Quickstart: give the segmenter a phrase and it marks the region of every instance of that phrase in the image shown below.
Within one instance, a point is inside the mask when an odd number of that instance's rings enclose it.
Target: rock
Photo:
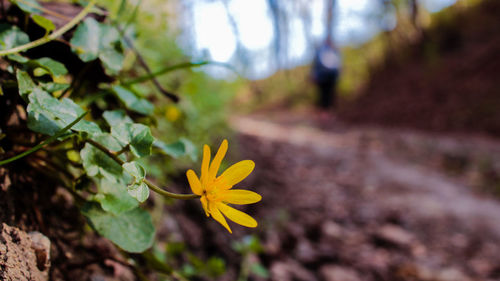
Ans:
[[[336,223],[332,221],[327,221],[323,223],[321,229],[323,236],[330,239],[340,239],[342,236],[342,227]]]
[[[362,280],[357,273],[353,269],[346,267],[335,265],[325,265],[320,268],[320,273],[322,278],[326,281],[360,281]]]
[[[365,246],[359,250],[358,254],[355,258],[359,267],[363,269],[374,270],[378,272],[387,272],[389,269],[391,261],[391,257],[390,253],[387,249],[377,248],[373,248],[373,246]]]
[[[274,262],[271,266],[270,270],[271,274],[271,279],[277,281],[296,281],[294,280],[301,281],[313,281],[318,280],[314,275],[314,274],[309,271],[300,265],[300,264],[293,260],[282,261]]]
[[[472,279],[464,274],[460,269],[452,267],[437,269],[433,269],[421,264],[419,265],[414,264],[410,264],[404,266],[399,269],[399,277],[406,278],[410,279],[410,277],[417,280],[428,281],[471,281]]]
[[[51,242],[46,236],[39,232],[34,231],[29,233],[32,242],[31,246],[35,253],[37,261],[37,266],[39,270],[43,271],[50,267],[50,250]]]
[[[482,258],[475,258],[467,262],[470,268],[471,268],[473,272],[481,276],[485,277],[491,274],[495,269],[495,262],[492,260],[490,260]]]
[[[304,263],[311,263],[317,260],[318,256],[314,246],[309,240],[303,238],[298,241],[298,242],[295,249],[295,256],[299,262]]]
[[[17,228],[9,226],[4,223],[0,225],[0,280],[11,281],[44,281],[48,280],[48,274],[50,262],[50,254],[49,256],[50,242],[46,237],[39,233],[33,235],[35,241],[33,241],[27,233]]]
[[[375,234],[375,238],[389,244],[403,248],[408,248],[414,240],[413,234],[396,225],[392,225],[388,224],[378,229]]]
[[[113,260],[108,259],[106,260],[105,261],[105,265],[109,267],[113,268],[113,280],[126,281],[132,281],[136,280],[135,276],[130,267],[118,262]]]
[[[447,268],[443,270],[442,270],[437,274],[436,275],[435,280],[442,281],[470,281],[471,279],[458,269],[454,268]]]
[[[278,231],[274,230],[267,231],[266,238],[263,244],[266,253],[270,255],[278,255],[279,252],[281,247],[281,239],[279,236]]]

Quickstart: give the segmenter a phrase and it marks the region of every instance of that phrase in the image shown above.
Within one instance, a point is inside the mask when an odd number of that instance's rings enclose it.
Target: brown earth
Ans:
[[[431,280],[436,281],[455,280],[500,280],[500,268],[496,262],[500,257],[500,203],[483,192],[483,188],[500,182],[491,180],[490,173],[500,171],[500,146],[496,140],[465,136],[429,134],[416,132],[375,128],[350,127],[337,123],[337,132],[320,130],[313,119],[301,118],[284,113],[271,118],[267,115],[238,118],[233,120],[241,153],[238,158],[253,159],[256,163],[256,169],[251,178],[240,185],[256,191],[263,195],[263,201],[243,209],[257,218],[260,225],[254,230],[233,225],[234,235],[229,234],[213,220],[205,218],[199,202],[183,202],[167,209],[176,219],[176,224],[166,217],[169,227],[159,230],[164,233],[180,232],[176,239],[185,242],[191,250],[203,257],[214,255],[224,257],[228,267],[227,273],[220,278],[195,280],[237,280],[247,260],[261,263],[269,269],[269,280]],[[264,252],[252,254],[244,259],[231,248],[231,242],[251,234],[258,236],[264,248]],[[268,280],[250,272],[247,280]],[[488,173],[482,171],[486,162],[490,164]]]
[[[497,262],[500,258],[500,202],[491,198],[489,187],[500,186],[500,153],[498,141],[481,137],[435,134],[370,127],[351,127],[333,120],[336,130],[322,130],[310,116],[291,115],[285,112],[281,114],[235,118],[232,125],[238,133],[231,143],[231,152],[239,147],[240,155],[233,155],[233,159],[253,159],[256,163],[256,169],[249,179],[240,184],[263,195],[263,201],[242,209],[259,220],[259,227],[252,230],[232,224],[234,234],[230,234],[211,218],[206,218],[198,201],[178,201],[166,205],[157,222],[157,244],[160,248],[167,243],[184,243],[189,251],[204,261],[215,255],[225,260],[227,271],[220,277],[193,277],[188,280],[308,280],[430,280],[435,281],[456,280],[500,280],[500,268]],[[28,231],[38,230],[51,240],[49,280],[136,280],[131,263],[110,242],[82,229],[83,220],[68,193],[49,184],[22,183],[19,178],[11,178],[9,187],[3,186],[0,193],[0,220]],[[233,243],[249,236],[256,235],[264,250],[242,256],[234,250]],[[186,252],[167,260],[179,269],[190,259]],[[258,262],[269,270],[269,279],[252,271],[245,270]],[[180,192],[186,192],[188,186],[184,176],[180,174],[176,188]],[[159,198],[152,198],[145,207],[149,208],[162,203]],[[151,280],[158,280],[155,275],[144,271]],[[136,264],[143,265],[142,258],[135,257]],[[32,249],[27,243],[24,249]]]

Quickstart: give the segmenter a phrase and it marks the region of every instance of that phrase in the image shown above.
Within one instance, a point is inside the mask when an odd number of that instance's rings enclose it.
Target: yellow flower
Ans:
[[[174,122],[176,121],[180,118],[181,114],[181,112],[176,106],[172,105],[168,105],[165,109],[165,115],[168,121],[169,120],[170,122]]]
[[[192,169],[188,170],[186,174],[193,193],[201,196],[200,200],[207,217],[211,215],[214,219],[224,226],[231,234],[232,232],[224,216],[238,224],[248,227],[257,227],[257,221],[245,213],[231,207],[226,204],[237,204],[241,205],[255,203],[261,200],[261,196],[254,192],[246,190],[230,189],[249,175],[253,170],[255,165],[253,161],[249,160],[243,160],[233,165],[224,171],[221,175],[217,176],[218,170],[228,148],[228,143],[225,139],[220,146],[212,162],[210,164],[211,153],[208,145],[204,145],[203,150],[203,156],[201,170],[201,178],[200,180]]]

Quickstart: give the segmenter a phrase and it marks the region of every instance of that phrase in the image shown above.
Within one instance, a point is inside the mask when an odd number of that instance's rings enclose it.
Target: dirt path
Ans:
[[[274,280],[500,280],[500,203],[479,191],[485,185],[497,183],[494,174],[499,171],[500,144],[493,140],[474,137],[425,135],[420,133],[370,128],[344,128],[336,131],[319,129],[310,122],[287,121],[257,117],[241,117],[233,120],[233,126],[240,135],[240,141],[246,156],[256,160],[258,169],[252,183],[264,196],[263,206],[254,208],[259,217],[263,218],[266,231],[262,236],[267,251],[261,258],[270,268]]]

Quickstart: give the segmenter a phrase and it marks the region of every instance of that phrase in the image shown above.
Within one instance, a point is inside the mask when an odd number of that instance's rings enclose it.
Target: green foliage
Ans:
[[[132,119],[127,115],[126,115],[125,111],[121,110],[114,110],[110,111],[106,111],[103,113],[103,117],[111,128],[112,127],[119,125],[121,123],[133,123]]]
[[[104,211],[113,213],[114,214],[119,214],[131,210],[135,208],[139,205],[138,201],[129,195],[125,190],[124,186],[108,180],[103,178],[98,183],[99,193],[95,195],[94,199],[101,204],[101,207]]]
[[[128,211],[117,214],[104,211],[98,204],[88,203],[82,207],[82,213],[87,217],[94,228],[100,234],[114,242],[118,246],[126,251],[134,253],[140,253],[151,247],[154,239],[155,229],[150,214],[138,207]]]
[[[87,174],[92,177],[103,177],[107,179],[116,183],[122,177],[123,171],[122,167],[115,161],[105,153],[94,146],[88,143],[87,143],[80,153],[81,158],[83,166]]]
[[[118,73],[122,67],[124,57],[122,51],[122,47],[119,33],[117,29],[109,25],[99,23],[94,18],[87,18],[83,23],[78,26],[70,42],[71,43],[75,53],[79,56],[82,61],[87,62],[99,58],[106,70],[113,74]]]
[[[113,91],[119,99],[125,105],[127,109],[146,115],[152,115],[155,107],[148,101],[146,99],[137,97],[134,93],[127,89],[123,87],[119,86],[114,86]]]
[[[31,13],[38,14],[42,12],[40,4],[35,0],[24,0],[20,1],[16,0],[11,0],[11,2],[12,2],[16,5],[23,11],[29,14]]]
[[[216,278],[220,276],[225,273],[226,269],[226,264],[224,260],[218,257],[211,257],[205,261],[193,255],[189,255],[189,263],[185,264],[182,269],[182,273],[187,277],[200,276],[206,276],[212,278]]]
[[[133,178],[132,183],[127,187],[129,195],[135,198],[141,203],[145,201],[149,196],[149,190],[148,186],[144,183],[144,179],[146,175],[145,169],[141,165],[136,162],[130,162],[122,165],[126,172],[130,174]]]
[[[77,25],[72,35],[68,33],[58,40],[68,40],[67,34],[72,36],[67,45],[68,53],[81,61],[82,67],[68,64],[57,55],[47,53],[33,57],[30,51],[1,57],[8,65],[2,73],[6,78],[1,88],[0,97],[8,97],[19,114],[25,128],[26,142],[21,148],[37,155],[58,168],[54,177],[75,196],[75,201],[94,230],[127,252],[140,253],[151,247],[155,234],[153,222],[144,202],[149,198],[151,184],[146,177],[156,176],[156,182],[167,183],[172,169],[185,171],[185,166],[197,160],[199,147],[227,130],[224,107],[232,96],[236,86],[213,80],[201,72],[192,72],[188,68],[201,63],[190,63],[175,43],[175,39],[168,30],[164,14],[154,15],[131,8],[126,1],[103,1],[102,5],[119,5],[101,22],[89,16]],[[30,43],[30,37],[22,30],[27,30],[22,20],[0,24],[0,49],[5,50]],[[58,32],[54,23],[42,15],[42,7],[34,0],[10,1],[25,12],[26,23],[29,18],[48,33]],[[192,256],[188,260],[196,275],[203,275],[215,278],[225,272],[225,261],[215,256],[203,261]],[[180,103],[173,105],[153,83],[145,83],[154,78],[166,89],[180,96]],[[144,71],[137,60],[137,53],[141,54],[153,72],[160,71],[157,77]],[[105,76],[95,78],[96,70],[105,69]],[[15,136],[8,134],[9,141],[15,144]],[[107,16],[96,7],[95,12]],[[136,46],[134,51],[124,47]],[[29,151],[30,141],[35,143]],[[28,166],[32,159],[26,158]]]
[[[51,20],[47,18],[37,14],[35,14],[31,16],[34,22],[46,30],[47,34],[48,33],[54,30],[56,26],[54,24]]]
[[[29,103],[27,108],[28,114],[28,127],[33,131],[45,134],[52,135],[73,121],[85,111],[72,100],[65,98],[60,101],[39,88],[34,88],[33,92],[29,96]],[[82,120],[73,127],[73,130],[81,132],[85,132],[91,135],[96,133],[100,133],[101,131],[98,125],[93,122]]]
[[[157,139],[153,144],[154,147],[158,148],[161,152],[174,158],[179,158],[186,155],[190,157],[193,161],[197,160],[198,151],[195,146],[192,142],[185,138],[181,138],[177,141],[169,144],[167,144]]]
[[[131,151],[136,157],[140,157],[149,156],[152,150],[152,146],[154,139],[152,135],[149,127],[142,124],[134,123],[127,123],[123,122],[111,128],[111,135],[115,137],[121,144],[123,146],[129,146]]]
[[[10,24],[1,23],[0,26],[0,50],[8,49],[21,45],[25,44],[29,42],[29,38],[27,34],[22,31],[16,26],[8,25]]]
[[[28,65],[35,69],[36,71],[36,68],[43,68],[49,74],[53,76],[58,76],[67,74],[67,70],[65,66],[61,63],[50,58],[44,57],[42,58],[37,59],[33,60],[30,60]],[[37,76],[42,76],[40,75],[34,75]]]
[[[252,235],[250,236],[246,236],[240,241],[234,241],[232,244],[232,248],[236,251],[243,254],[252,253],[259,253],[263,252],[263,248],[258,237]]]
[[[27,100],[27,94],[29,94],[36,86],[27,72],[18,69],[16,72],[16,76],[18,83],[18,90],[19,94],[23,99]]]

